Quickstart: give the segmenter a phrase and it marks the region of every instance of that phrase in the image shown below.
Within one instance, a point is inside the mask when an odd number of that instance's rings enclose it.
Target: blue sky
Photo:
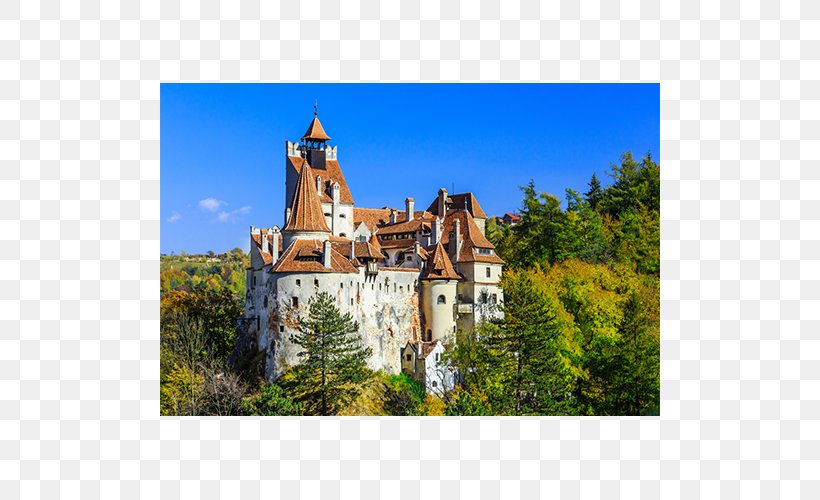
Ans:
[[[415,197],[417,209],[426,209],[440,187],[457,192],[473,191],[487,214],[498,215],[520,208],[521,187],[533,179],[537,189],[563,198],[566,187],[584,192],[593,172],[608,186],[610,167],[626,150],[641,158],[649,150],[660,164],[659,137],[659,84],[161,84],[161,253],[223,251],[239,246],[247,251],[249,226],[281,226],[284,210],[285,140],[298,141],[312,119],[314,100],[319,101],[319,118],[338,149],[338,157],[357,207],[404,206],[405,197]]]

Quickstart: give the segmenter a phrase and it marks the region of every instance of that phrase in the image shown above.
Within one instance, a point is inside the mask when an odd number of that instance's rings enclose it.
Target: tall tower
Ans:
[[[331,139],[326,133],[321,123],[318,118],[318,103],[314,107],[314,117],[305,133],[302,137],[302,155],[314,169],[324,170],[326,167],[327,156],[326,151],[326,142]]]
[[[428,341],[442,340],[455,332],[455,310],[457,290],[457,284],[460,278],[454,269],[442,244],[438,242],[428,260],[427,266],[421,276],[421,299],[424,323],[424,331],[423,340]]]

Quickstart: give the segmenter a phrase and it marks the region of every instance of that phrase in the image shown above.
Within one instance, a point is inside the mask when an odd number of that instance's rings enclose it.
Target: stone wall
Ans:
[[[381,271],[375,276],[366,276],[362,267],[358,274],[322,273],[302,273],[268,274],[271,286],[267,287],[268,303],[264,316],[267,320],[263,327],[266,344],[259,347],[267,349],[266,368],[266,378],[274,380],[290,367],[298,363],[299,346],[293,343],[293,338],[299,328],[299,318],[308,316],[310,297],[322,292],[326,292],[337,298],[336,303],[342,313],[350,313],[358,323],[363,342],[372,349],[372,356],[367,363],[371,369],[395,373],[401,372],[401,348],[420,331],[419,320],[418,273],[412,271]]]

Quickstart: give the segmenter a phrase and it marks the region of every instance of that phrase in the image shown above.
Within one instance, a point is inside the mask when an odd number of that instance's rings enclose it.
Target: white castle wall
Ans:
[[[326,292],[336,297],[338,306],[343,314],[349,312],[358,323],[363,342],[372,349],[372,355],[368,362],[369,368],[398,374],[401,369],[400,351],[403,345],[419,332],[418,295],[416,288],[418,276],[416,272],[390,271],[381,271],[374,277],[366,277],[362,268],[358,274],[324,273],[301,273],[269,274],[271,285],[265,288],[269,303],[264,315],[266,319],[262,335],[266,340],[266,345],[259,347],[268,349],[265,373],[268,380],[274,380],[290,367],[298,364],[297,354],[301,348],[292,341],[299,328],[299,317],[307,317],[310,298],[321,292]],[[292,300],[296,296],[299,305],[294,308]],[[261,303],[255,294],[257,311]],[[313,281],[318,279],[318,288]]]

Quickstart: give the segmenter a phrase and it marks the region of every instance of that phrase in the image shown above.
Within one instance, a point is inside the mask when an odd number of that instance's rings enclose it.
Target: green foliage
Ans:
[[[530,268],[536,265],[552,264],[569,259],[579,259],[589,263],[624,264],[641,273],[659,276],[660,266],[660,169],[649,154],[638,164],[630,153],[624,153],[620,164],[611,166],[612,185],[604,189],[595,175],[590,179],[588,191],[582,196],[574,190],[566,190],[566,206],[563,210],[557,197],[544,193],[538,193],[533,182],[522,188],[523,196],[520,222],[516,226],[502,230],[488,222],[487,237],[495,244],[498,255],[506,261],[508,268]]]
[[[249,397],[244,400],[242,405],[243,411],[249,415],[263,416],[286,415],[304,415],[303,405],[296,402],[285,394],[283,388],[274,383],[264,385],[259,393]]]
[[[198,415],[204,391],[204,381],[202,375],[187,366],[174,365],[168,373],[161,377],[160,400],[160,407],[161,415]]]
[[[390,415],[419,415],[422,404],[424,400],[425,392],[423,388],[415,381],[411,379],[404,374],[387,376],[384,382],[384,410]]]
[[[590,415],[632,415],[657,413],[659,408],[659,290],[657,279],[637,273],[625,265],[592,264],[573,259],[550,266],[505,272],[502,284],[505,290],[504,319],[490,324],[486,324],[471,335],[463,334],[447,358],[462,375],[463,383],[451,398],[446,411],[451,415],[493,414]]]
[[[310,298],[308,318],[301,319],[299,333],[294,336],[294,342],[303,349],[298,355],[301,363],[294,369],[296,378],[294,392],[299,395],[298,400],[304,404],[306,413],[313,415],[325,415],[336,414],[343,408],[357,398],[363,384],[371,377],[371,372],[367,369],[366,360],[371,356],[371,348],[362,347],[357,325],[349,313],[342,315],[331,296],[325,291]]]
[[[160,259],[160,287],[161,295],[173,290],[193,292],[203,288],[219,291],[227,289],[244,297],[245,291],[245,270],[249,264],[249,258],[239,249],[235,249],[230,252],[217,255],[211,250],[207,255],[191,255],[185,254],[178,256],[162,255]]]

